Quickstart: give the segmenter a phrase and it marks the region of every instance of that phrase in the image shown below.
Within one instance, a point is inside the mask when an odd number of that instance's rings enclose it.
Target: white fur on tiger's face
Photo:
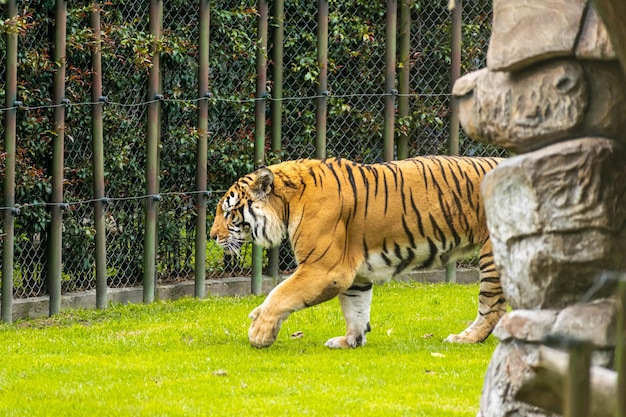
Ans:
[[[267,207],[267,199],[260,199],[254,198],[255,193],[249,188],[252,182],[249,174],[234,184],[219,202],[213,225],[210,232],[211,237],[228,253],[238,253],[243,243],[251,241],[264,247],[278,246],[286,235],[286,229],[283,222]],[[266,175],[272,175],[269,170]]]
[[[362,346],[370,327],[369,318],[372,284],[384,282],[404,272],[437,267],[478,248],[480,272],[479,312],[475,321],[462,333],[448,336],[447,341],[463,343],[480,342],[488,336],[507,309],[495,266],[480,193],[480,183],[485,174],[499,163],[498,158],[474,158],[437,156],[416,158],[379,164],[364,165],[341,159],[288,161],[260,169],[239,179],[220,200],[210,234],[225,251],[237,252],[247,240],[266,247],[279,245],[285,235],[289,237],[298,266],[294,274],[275,288],[261,305],[251,312],[250,341],[254,347],[267,347],[275,341],[282,322],[293,312],[338,296],[348,327],[346,335],[331,339],[325,344],[333,348]]]

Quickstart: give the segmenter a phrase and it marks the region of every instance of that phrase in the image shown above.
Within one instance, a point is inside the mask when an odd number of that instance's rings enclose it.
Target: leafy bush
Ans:
[[[208,164],[209,224],[218,197],[238,177],[253,169],[257,36],[257,9],[235,1],[211,1],[210,74],[210,99],[198,93],[198,23],[197,2],[178,0],[163,2],[163,33],[156,45],[161,58],[161,80],[159,178],[163,199],[159,207],[159,242],[157,268],[161,280],[190,277],[194,268],[196,144],[199,137],[196,112],[198,100],[209,100]],[[142,267],[147,121],[147,81],[155,40],[149,32],[149,2],[121,1],[101,3],[103,85],[104,103],[105,189],[111,201],[107,206],[107,261],[111,285],[126,286],[142,281]],[[19,3],[19,98],[27,108],[18,111],[17,202],[24,206],[16,220],[16,269],[23,280],[16,294],[37,295],[45,290],[45,247],[50,214],[46,206],[51,194],[51,148],[56,136],[53,127],[53,79],[58,66],[54,61],[54,0],[26,1]],[[385,9],[381,2],[331,0],[329,18],[329,44],[328,155],[346,157],[365,162],[381,161],[382,147],[385,38]],[[64,213],[63,258],[66,290],[93,287],[94,222],[91,204],[93,176],[91,101],[91,50],[94,40],[90,25],[91,0],[68,2],[66,74],[66,99],[64,200],[72,203]],[[417,1],[412,4],[411,87],[411,112],[408,118],[397,121],[396,128],[410,134],[411,154],[446,153],[448,144],[450,17],[444,3]],[[313,156],[316,131],[316,100],[317,88],[317,4],[298,0],[286,3],[284,70],[284,98],[282,118],[282,149],[273,150],[266,144],[267,162]],[[490,1],[465,2],[464,49],[464,72],[483,66],[490,27]],[[212,249],[206,265],[213,274],[246,274],[250,265],[237,260],[217,266],[223,255]],[[463,139],[462,152],[478,154],[494,151]],[[267,91],[273,92],[273,46],[270,40]],[[0,186],[4,179],[5,154],[0,152]],[[4,98],[4,69],[0,67],[0,97]],[[5,61],[5,36],[0,38],[0,60]],[[287,255],[282,265],[285,270],[294,267]],[[267,128],[274,124],[267,104]],[[11,25],[1,20],[0,31],[6,32]],[[6,5],[0,3],[0,16],[6,16]],[[270,31],[276,26],[271,18]]]

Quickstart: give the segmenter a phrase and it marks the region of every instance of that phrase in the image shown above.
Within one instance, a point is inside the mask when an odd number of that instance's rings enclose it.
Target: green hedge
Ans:
[[[107,256],[112,285],[134,285],[142,278],[143,213],[140,197],[145,193],[145,157],[147,76],[150,64],[149,3],[124,0],[102,4],[102,34],[103,90],[108,99],[104,113],[106,195],[116,200],[108,205]],[[192,274],[195,209],[190,191],[195,191],[197,67],[198,41],[197,1],[180,0],[163,2],[163,37],[159,44],[162,61],[162,92],[166,100],[161,105],[160,188],[166,195],[159,211],[159,273],[161,279],[187,278]],[[54,53],[54,0],[24,1],[19,4],[19,98],[28,109],[18,111],[17,203],[35,205],[23,208],[16,220],[16,295],[37,295],[45,290],[45,241],[51,214],[45,205],[51,194],[52,99],[53,76],[58,66],[51,60]],[[329,47],[328,154],[369,162],[381,161],[382,145],[385,36],[385,11],[382,2],[330,0]],[[239,176],[253,169],[254,107],[257,10],[252,2],[248,6],[234,1],[211,1],[210,72],[208,188],[215,191],[209,205],[211,213],[218,195]],[[410,134],[411,154],[447,152],[450,81],[450,16],[445,2],[415,1],[412,6],[411,85],[411,115],[397,123],[397,129]],[[315,131],[315,100],[308,98],[316,94],[318,67],[316,55],[317,3],[298,0],[286,2],[284,92],[282,148],[278,153],[268,153],[267,162],[313,156]],[[90,99],[92,34],[89,19],[91,1],[68,2],[66,98],[73,104],[67,107],[65,139],[65,201],[88,201],[92,196],[92,164]],[[65,290],[93,287],[93,214],[90,204],[74,204],[65,212],[63,243]],[[464,19],[463,73],[483,66],[488,41],[491,2],[481,0],[465,4]],[[246,273],[246,261],[214,262],[221,254],[209,253],[209,270],[217,275]],[[462,152],[469,154],[494,153],[491,149],[462,138]],[[0,186],[4,178],[4,110],[0,127]],[[4,68],[0,68],[0,96],[4,104]],[[273,89],[270,41],[268,91]],[[4,63],[6,37],[0,37],[0,58]],[[6,5],[0,4],[0,16],[6,17]],[[267,132],[272,123],[268,104]],[[4,34],[9,26],[3,20],[0,29]]]

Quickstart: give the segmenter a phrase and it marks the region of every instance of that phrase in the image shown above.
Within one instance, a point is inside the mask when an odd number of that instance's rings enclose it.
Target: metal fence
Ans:
[[[270,255],[261,254],[257,248],[247,247],[242,258],[230,259],[205,238],[219,194],[236,178],[260,164],[305,157],[340,156],[367,163],[421,154],[448,154],[450,139],[458,130],[450,113],[451,68],[456,65],[462,73],[484,67],[491,22],[491,1],[466,2],[456,26],[445,1],[431,2],[389,0],[385,3],[360,1],[265,1],[255,2],[170,0],[100,2],[8,0],[1,5],[0,76],[0,155],[2,266],[2,319],[10,321],[12,299],[50,294],[50,314],[58,312],[61,293],[97,288],[99,307],[106,306],[106,288],[144,285],[144,299],[151,302],[155,283],[195,279],[197,296],[203,296],[204,278],[253,274],[253,284],[265,267],[271,275],[294,267],[287,245]],[[495,155],[503,152],[469,140],[460,134],[459,154]],[[462,33],[461,61],[455,63],[453,33]]]

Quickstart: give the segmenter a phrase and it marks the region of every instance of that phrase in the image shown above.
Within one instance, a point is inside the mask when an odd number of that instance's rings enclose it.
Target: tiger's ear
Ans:
[[[256,179],[250,185],[250,189],[252,193],[253,197],[259,200],[265,200],[271,191],[271,187],[273,183],[274,179],[274,174],[268,169],[264,167],[258,169]]]

